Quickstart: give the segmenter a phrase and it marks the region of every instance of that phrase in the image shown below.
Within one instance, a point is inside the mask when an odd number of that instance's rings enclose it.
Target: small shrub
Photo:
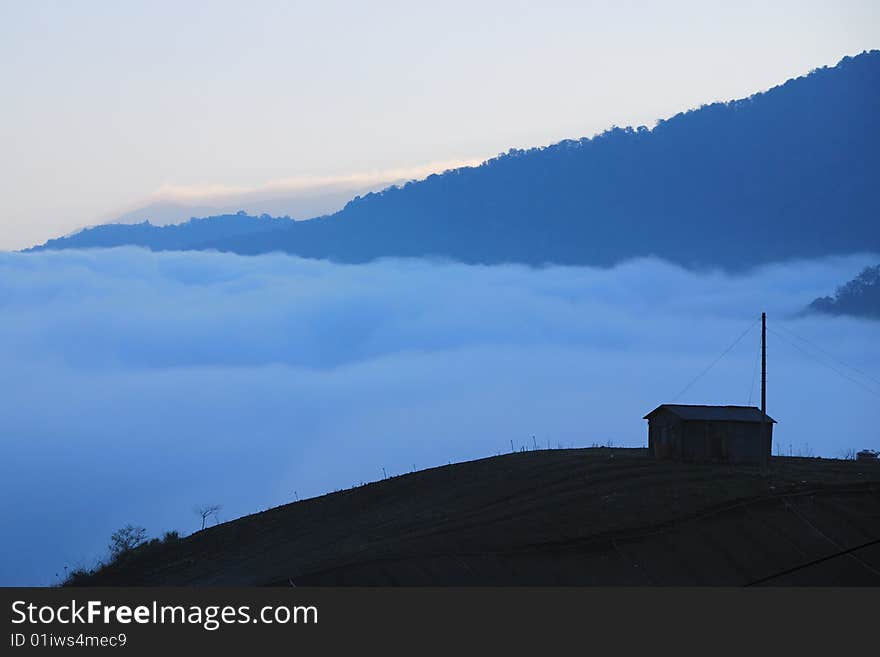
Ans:
[[[92,575],[93,571],[83,568],[75,568],[69,572],[66,578],[62,583],[62,586],[75,586],[87,584],[89,579]]]

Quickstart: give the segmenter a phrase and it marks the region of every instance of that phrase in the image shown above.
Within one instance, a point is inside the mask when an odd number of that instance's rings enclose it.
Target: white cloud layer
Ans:
[[[399,184],[412,180],[420,180],[432,174],[452,169],[479,165],[484,159],[461,159],[429,162],[421,165],[374,170],[334,176],[301,176],[282,178],[251,186],[214,184],[193,185],[163,184],[148,198],[103,216],[102,222],[135,223],[147,220],[159,225],[179,223],[192,218],[236,212],[241,209],[256,215],[267,213],[274,216],[287,216],[302,220],[336,212],[356,196],[383,189],[393,184]]]
[[[104,551],[109,533],[128,521],[145,525],[152,534],[197,528],[192,506],[206,502],[223,504],[226,519],[299,498],[418,468],[509,451],[510,443],[588,446],[598,441],[638,447],[646,443],[645,411],[671,400],[765,309],[777,334],[802,336],[840,359],[829,362],[862,383],[857,386],[770,333],[768,410],[779,422],[775,436],[783,449],[838,457],[845,448],[880,448],[880,384],[846,369],[841,360],[880,380],[878,323],[848,318],[792,317],[798,310],[879,259],[868,255],[775,265],[737,276],[716,272],[690,272],[656,260],[631,261],[611,269],[493,267],[402,260],[347,266],[277,255],[250,258],[210,253],[153,253],[129,248],[90,252],[0,253],[0,413],[4,448],[0,466],[0,584],[49,584],[66,565],[88,564]],[[756,327],[678,402],[753,404],[759,398],[755,373],[759,334]]]
[[[484,159],[436,161],[422,165],[361,172],[344,175],[322,176],[299,176],[272,180],[260,185],[252,186],[234,186],[213,184],[201,185],[181,185],[167,184],[160,187],[153,196],[157,200],[165,200],[202,203],[210,201],[230,203],[242,199],[270,197],[293,192],[312,194],[324,193],[331,190],[365,188],[401,181],[421,179],[433,173],[439,173],[449,169],[479,165]]]

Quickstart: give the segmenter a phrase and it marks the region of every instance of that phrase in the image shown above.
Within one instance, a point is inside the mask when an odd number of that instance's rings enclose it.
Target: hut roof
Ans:
[[[652,411],[645,415],[643,419],[648,419],[662,409],[667,410],[681,419],[687,421],[695,420],[700,421],[722,421],[761,422],[764,418],[768,422],[775,423],[776,421],[768,415],[762,413],[758,407],[748,406],[728,406],[694,405],[662,404]]]

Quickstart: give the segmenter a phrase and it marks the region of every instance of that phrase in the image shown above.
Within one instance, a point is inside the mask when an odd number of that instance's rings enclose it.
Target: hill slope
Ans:
[[[768,475],[754,468],[662,462],[647,457],[646,450],[601,448],[523,452],[427,470],[280,507],[207,529],[178,542],[149,547],[79,583],[93,585],[375,585],[443,585],[744,584],[753,582],[827,584],[880,584],[880,463],[773,457]],[[831,556],[873,541],[878,542],[841,557]]]
[[[567,140],[545,148],[512,150],[477,167],[462,168],[353,199],[340,213],[307,221],[278,223],[277,229],[230,235],[225,233],[164,241],[153,236],[168,229],[154,228],[145,237],[125,228],[113,228],[125,237],[111,240],[97,229],[47,243],[42,248],[72,248],[130,243],[156,248],[212,248],[246,254],[278,251],[355,263],[385,256],[442,256],[466,262],[564,263],[602,265],[637,256],[656,255],[686,265],[745,266],[764,262],[837,253],[880,251],[880,199],[875,182],[880,178],[880,51],[870,51],[742,100],[707,105],[660,122],[654,129],[615,128],[591,139]]]

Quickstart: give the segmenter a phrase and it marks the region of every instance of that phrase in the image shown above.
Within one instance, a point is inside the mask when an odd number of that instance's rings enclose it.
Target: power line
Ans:
[[[743,586],[754,586],[815,565],[842,556],[849,555],[855,552],[871,546],[880,543],[880,539],[875,539],[865,543],[843,550],[834,553],[782,571],[770,575],[747,583]]]
[[[841,376],[861,387],[875,396],[880,397],[880,392],[876,391],[857,379],[852,377],[826,362],[819,359],[805,349],[782,334],[768,327],[768,330],[781,339],[817,362],[834,371]]]
[[[777,327],[783,330],[791,336],[805,343],[839,364],[850,369],[864,377],[880,385],[880,379],[877,378],[850,364],[835,356],[812,341],[804,337],[797,334],[790,329],[782,325],[777,325]]]
[[[673,398],[673,402],[676,401],[700,379],[707,373],[744,338],[747,333],[756,325],[760,318],[757,318],[746,328],[744,332],[737,337],[723,352],[692,380]]]

